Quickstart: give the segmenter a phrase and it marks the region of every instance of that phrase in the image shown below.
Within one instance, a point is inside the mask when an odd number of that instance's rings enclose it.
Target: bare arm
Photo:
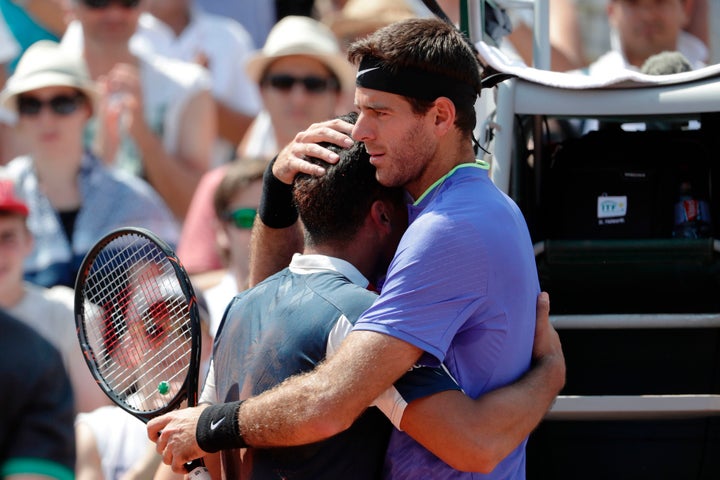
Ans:
[[[243,113],[237,111],[229,107],[216,98],[217,115],[218,135],[235,145],[239,144],[252,121],[254,117],[249,116]]]
[[[557,56],[557,63],[563,58],[569,61],[572,69],[579,68],[585,66],[587,62],[585,55],[584,43],[580,28],[578,13],[575,4],[574,0],[550,0],[550,41],[553,48],[553,55]],[[554,69],[557,71],[567,70],[568,68],[558,63]]]
[[[62,0],[26,0],[23,7],[30,16],[45,28],[57,36],[62,38],[67,26],[66,9],[63,5]],[[14,3],[22,3],[15,0]]]
[[[103,474],[101,460],[93,433],[89,427],[81,422],[75,424],[76,448],[76,453],[77,457],[76,464],[76,480],[102,480]]]
[[[197,93],[183,111],[179,137],[180,144],[175,158],[165,151],[160,139],[148,128],[142,129],[133,135],[141,152],[146,174],[149,182],[165,200],[168,206],[178,219],[183,219],[191,202],[193,193],[201,177],[209,167],[212,147],[216,132],[215,104],[209,91]]]
[[[370,331],[354,331],[349,334],[336,354],[308,374],[293,377],[261,395],[248,400],[241,406],[238,417],[240,431],[247,442],[255,447],[271,447],[287,445],[300,445],[325,439],[344,430],[386,389],[413,365],[423,352],[416,347],[396,338]]]
[[[558,71],[566,71],[580,68],[586,65],[584,49],[575,7],[573,1],[563,0],[550,0],[550,27],[549,38],[551,50],[551,70]],[[520,21],[507,37],[526,64],[531,65],[533,57],[533,35],[532,28]]]
[[[381,392],[387,388],[414,364],[422,352],[416,347],[393,337],[369,331],[355,331],[350,333],[336,354],[311,372],[292,377],[274,388],[244,402],[238,412],[238,428],[247,443],[258,448],[299,445],[320,441],[344,430],[366,409]],[[162,452],[164,462],[171,465],[174,472],[182,472],[183,466],[188,461],[206,454],[198,445],[195,436],[199,416],[206,406],[172,412],[148,422],[148,437],[156,440],[158,452]]]
[[[559,339],[548,319],[549,305],[547,295],[542,293],[538,301],[534,351],[535,367],[518,382],[473,400],[457,392],[446,392],[413,402],[405,411],[400,427],[453,468],[475,471],[489,471],[525,438],[540,421],[564,384],[565,366]],[[396,339],[371,332],[352,332],[336,355],[312,372],[291,378],[279,386],[243,403],[239,412],[239,428],[246,442],[255,447],[303,444],[324,439],[347,428],[372,401],[414,363],[421,353],[416,347]],[[163,431],[157,444],[165,462],[173,465],[174,471],[180,471],[184,462],[204,455],[195,438],[198,419],[205,406],[178,411],[149,422],[148,429],[149,438],[157,439],[158,432]]]
[[[529,65],[533,65],[533,34],[531,28],[523,23],[519,23],[507,37],[524,62]],[[551,64],[550,69],[559,72],[572,70],[583,67],[583,63],[574,60],[552,43],[550,47],[551,53]]]
[[[132,464],[124,474],[120,478],[120,480],[140,480],[154,478],[159,467],[163,465],[160,457],[154,449],[154,444],[148,440],[147,443],[144,455]]]
[[[685,5],[688,18],[688,24],[685,29],[690,33],[694,35],[704,42],[706,46],[710,45],[710,28],[709,18],[710,20],[709,4],[708,0],[686,0]]]
[[[536,331],[533,355],[535,362],[534,367],[517,382],[485,394],[474,400],[457,391],[447,391],[414,401],[406,407],[400,427],[421,444],[455,469],[488,473],[520,443],[540,422],[565,383],[565,363],[558,335],[549,322],[549,303],[547,294],[543,293],[538,299]]]
[[[68,360],[68,372],[73,388],[76,412],[89,412],[101,406],[108,405],[112,405],[111,401],[98,386],[97,382],[88,367],[81,349],[80,348],[79,342],[74,342],[71,353]]]

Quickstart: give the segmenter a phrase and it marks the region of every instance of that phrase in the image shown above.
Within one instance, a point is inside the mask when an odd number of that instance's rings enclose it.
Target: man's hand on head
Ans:
[[[351,134],[354,125],[339,119],[334,119],[314,124],[307,129],[297,134],[292,142],[284,147],[278,155],[273,167],[273,175],[279,180],[286,184],[291,184],[298,173],[303,173],[320,176],[324,174],[324,168],[307,161],[306,158],[311,157],[318,158],[332,164],[336,163],[340,159],[337,154],[317,144],[327,142],[346,148],[353,145]]]

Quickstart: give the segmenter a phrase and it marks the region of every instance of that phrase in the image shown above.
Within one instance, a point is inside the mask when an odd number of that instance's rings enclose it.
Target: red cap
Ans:
[[[15,195],[14,186],[12,181],[7,179],[2,179],[0,182],[0,211],[16,213],[21,215],[27,217],[29,212],[27,205]]]

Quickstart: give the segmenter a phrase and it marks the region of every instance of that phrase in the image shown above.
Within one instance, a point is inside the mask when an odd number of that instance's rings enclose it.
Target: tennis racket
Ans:
[[[177,408],[186,400],[189,407],[197,404],[199,363],[201,339],[197,302],[187,274],[170,247],[150,231],[137,228],[123,228],[110,233],[96,243],[83,260],[75,285],[75,309],[77,333],[86,361],[99,386],[115,404],[144,422]],[[186,465],[190,478],[202,480],[211,478],[200,459]]]

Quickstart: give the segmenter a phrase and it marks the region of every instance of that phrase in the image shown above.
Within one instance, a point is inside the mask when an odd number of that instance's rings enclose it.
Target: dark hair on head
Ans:
[[[305,229],[305,242],[310,245],[332,242],[341,244],[352,240],[366,217],[373,202],[380,200],[386,200],[402,208],[404,204],[404,191],[400,188],[383,187],[376,179],[375,167],[371,165],[363,143],[357,141],[352,147],[345,149],[330,143],[319,144],[339,154],[340,158],[336,164],[329,164],[317,158],[308,158],[308,160],[325,168],[326,172],[323,176],[313,176],[299,173],[295,178],[293,192],[294,200]],[[353,112],[338,118],[354,124],[359,116]]]
[[[221,218],[226,212],[232,199],[242,190],[246,188],[255,181],[261,181],[268,161],[264,159],[247,158],[234,161],[230,164],[221,181],[214,192],[213,201],[214,210],[217,218]]]
[[[450,77],[468,85],[479,95],[481,90],[481,67],[474,48],[466,36],[455,27],[435,18],[413,18],[394,23],[377,30],[370,35],[351,44],[348,50],[348,59],[357,66],[364,57],[375,57],[381,61],[384,68],[391,70],[410,67]],[[476,123],[476,115],[473,102],[465,104],[455,104],[457,114],[455,124],[460,131],[471,135]],[[423,114],[428,110],[432,102],[406,97],[416,114]]]

